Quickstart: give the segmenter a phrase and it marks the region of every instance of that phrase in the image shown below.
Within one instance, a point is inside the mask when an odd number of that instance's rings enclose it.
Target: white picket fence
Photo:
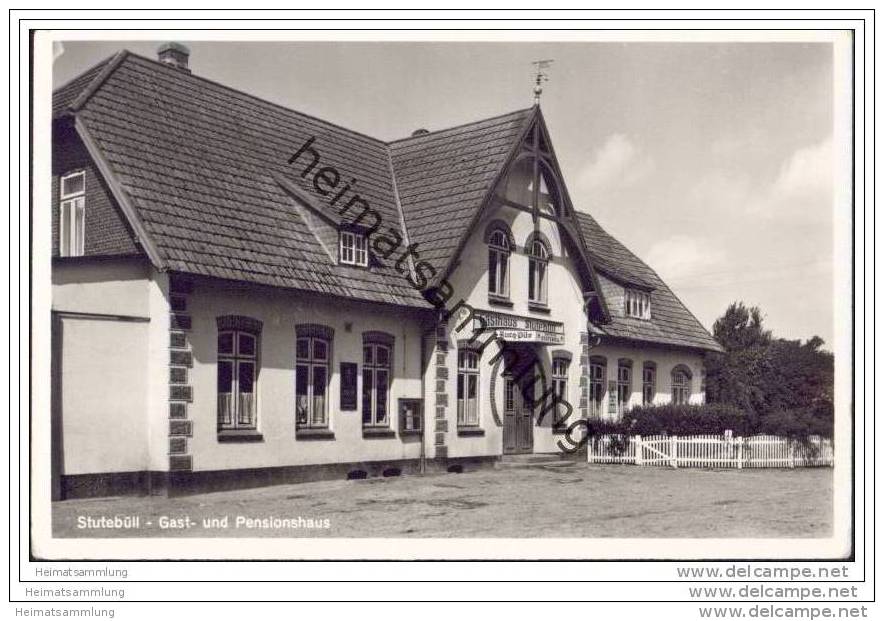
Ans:
[[[812,435],[805,443],[777,436],[759,435],[742,438],[726,434],[721,435],[668,436],[630,436],[606,435],[593,437],[587,444],[587,455],[590,463],[703,468],[784,468],[832,466],[834,460],[832,443],[830,439]]]

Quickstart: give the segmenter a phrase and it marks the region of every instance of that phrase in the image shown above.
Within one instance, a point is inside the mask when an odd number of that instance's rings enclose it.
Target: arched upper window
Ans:
[[[509,258],[512,250],[509,234],[499,226],[492,229],[487,237],[488,249],[488,289],[490,296],[509,297]]]
[[[684,365],[678,365],[672,371],[671,377],[672,387],[672,403],[678,405],[689,404],[691,393],[691,380],[692,378],[690,370]]]
[[[542,240],[536,238],[530,243],[529,250],[529,271],[528,278],[529,300],[532,302],[545,305],[547,302],[547,271],[550,253],[548,248]]]

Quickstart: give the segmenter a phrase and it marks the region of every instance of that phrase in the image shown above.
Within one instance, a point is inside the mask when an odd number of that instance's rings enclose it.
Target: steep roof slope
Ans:
[[[598,327],[604,335],[650,342],[718,351],[722,348],[654,271],[621,243],[607,233],[589,214],[578,212],[577,217],[593,264],[604,274],[609,268],[615,271],[612,276],[622,275],[628,283],[645,283],[653,288],[651,295],[652,319],[646,320],[612,314],[610,323]]]
[[[381,215],[385,226],[400,228],[400,219],[394,198],[387,148],[383,142],[242,93],[160,63],[129,53],[75,112],[100,149],[132,203],[168,268],[178,271],[286,287],[351,298],[429,308],[422,296],[390,264],[366,269],[335,265],[302,219],[292,197],[283,191],[272,175],[283,175],[322,203],[331,201],[317,194],[310,179],[299,174],[312,158],[304,157],[304,163],[288,164],[289,158],[312,136],[322,165],[335,167],[344,180],[355,178],[359,195]],[[56,93],[56,107],[60,112],[77,98],[73,87]],[[91,80],[85,77],[74,81],[87,87]],[[94,68],[86,72],[93,77],[102,70]]]
[[[418,243],[421,259],[429,262],[439,274],[444,271],[480,206],[532,116],[532,109],[526,109],[504,115],[444,130],[395,141],[390,145],[400,200],[411,243]]]
[[[420,259],[429,261],[440,275],[446,270],[509,157],[536,116],[534,108],[387,143],[260,99],[144,57],[124,51],[91,68],[55,91],[52,107],[56,118],[72,115],[96,145],[166,267],[170,270],[310,291],[340,297],[430,309],[430,305],[393,266],[400,252],[370,269],[341,266],[329,257],[288,188],[293,185],[334,222],[342,202],[334,205],[335,191],[322,196],[313,185],[312,177],[299,174],[313,158],[306,155],[291,165],[288,160],[309,140],[322,161],[316,165],[333,167],[340,175],[341,185],[354,179],[353,190],[377,212],[384,228],[396,229],[419,247]],[[600,329],[607,335],[695,348],[718,349],[716,342],[649,267],[607,233],[588,215],[578,213],[578,222],[593,265],[616,280],[652,289],[653,320],[645,321],[615,316]]]
[[[54,90],[52,106],[53,115],[58,114],[73,104],[77,97],[89,88],[93,81],[101,74],[103,69],[112,61],[114,57],[109,57]]]

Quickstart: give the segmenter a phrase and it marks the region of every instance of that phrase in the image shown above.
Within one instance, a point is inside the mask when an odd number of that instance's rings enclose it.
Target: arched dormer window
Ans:
[[[504,298],[509,298],[509,262],[512,246],[508,232],[502,225],[498,225],[491,229],[487,237],[488,251],[488,289],[489,295]]]
[[[689,368],[681,364],[673,368],[671,375],[672,397],[672,403],[676,405],[687,405],[690,401],[692,375]]]
[[[538,238],[534,238],[529,244],[528,250],[529,258],[528,288],[529,292],[529,301],[536,304],[547,305],[547,276],[550,253],[549,249],[545,242]]]

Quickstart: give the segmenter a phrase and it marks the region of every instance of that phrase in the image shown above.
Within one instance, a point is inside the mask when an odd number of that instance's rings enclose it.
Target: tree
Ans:
[[[762,314],[758,307],[747,308],[742,302],[735,302],[728,307],[723,316],[716,320],[713,327],[713,334],[725,351],[707,356],[707,394],[710,401],[731,404],[753,413],[763,410],[764,395],[761,389],[762,379],[767,371],[766,351],[771,341],[771,333],[764,329]]]
[[[729,305],[723,316],[715,321],[713,334],[726,351],[707,356],[707,394],[709,401],[733,405],[760,417],[761,424],[768,432],[789,435],[804,435],[811,433],[830,435],[833,426],[834,360],[832,353],[821,349],[825,342],[817,335],[805,342],[776,338],[763,325],[763,315],[757,307],[746,308],[741,301]]]

